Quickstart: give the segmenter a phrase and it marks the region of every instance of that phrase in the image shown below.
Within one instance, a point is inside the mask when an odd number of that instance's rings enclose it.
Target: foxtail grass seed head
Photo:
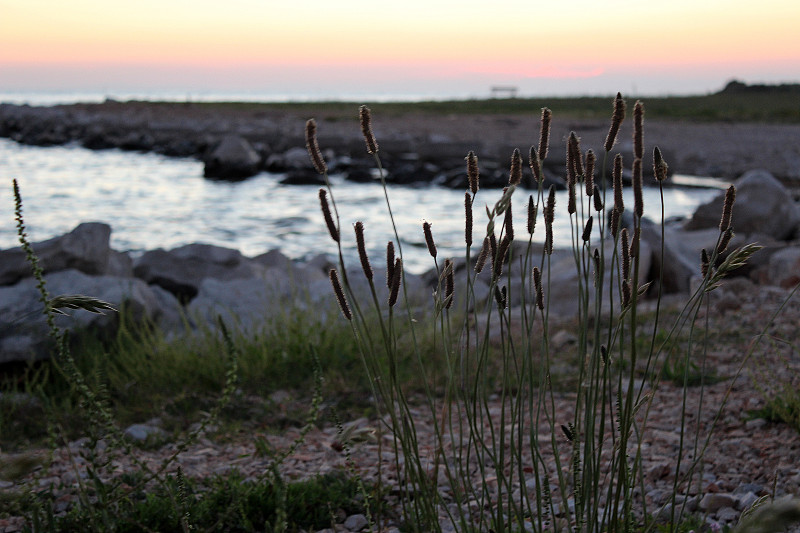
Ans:
[[[610,152],[614,145],[621,125],[625,116],[625,103],[620,93],[617,93],[613,107],[614,108],[612,118],[611,125],[605,141],[604,148],[605,152]]]
[[[541,161],[535,147],[531,145],[529,153],[529,165],[531,169],[534,179],[537,184],[541,181],[542,175]]]
[[[470,151],[467,156],[467,173],[470,190],[474,196],[479,190],[479,176],[478,159],[474,152]]]
[[[335,242],[340,242],[339,230],[333,220],[327,198],[327,191],[324,189],[319,189],[319,197],[322,213],[330,235]]]
[[[386,274],[386,278],[387,288],[391,289],[394,274],[395,252],[394,245],[392,241],[387,242],[386,262],[387,266]]]
[[[620,213],[615,206],[611,212],[611,219],[610,228],[612,236],[616,239],[619,229]]]
[[[656,145],[653,152],[653,163],[654,177],[659,181],[663,181],[667,178],[668,172],[668,166],[664,159],[660,149]]]
[[[369,261],[366,249],[364,235],[364,227],[362,221],[357,221],[354,228],[356,234],[357,248],[362,268],[367,279],[371,281],[373,280],[373,271]]]
[[[483,269],[489,254],[491,245],[489,237],[485,237],[483,243],[481,250],[476,260],[475,268],[475,272],[479,274]]]
[[[628,252],[629,248],[629,233],[627,228],[623,228],[621,231],[620,240],[620,254],[622,262],[622,268],[621,266],[623,280],[630,280],[630,256]]]
[[[549,108],[542,108],[540,137],[538,151],[538,158],[540,162],[547,158],[549,146],[549,138],[551,125],[552,113]]]
[[[529,199],[527,213],[527,230],[530,235],[534,233],[537,215],[537,207],[534,202],[533,196],[529,194]]]
[[[630,245],[629,251],[628,252],[631,258],[637,258],[639,255],[639,251],[641,236],[641,226],[636,226]]]
[[[596,247],[593,254],[594,270],[594,283],[596,288],[600,282],[601,266],[601,260],[599,251]]]
[[[494,293],[495,299],[497,304],[500,311],[507,309],[507,290],[505,285],[501,288],[495,285]]]
[[[391,285],[388,302],[389,307],[393,307],[396,303],[398,298],[402,275],[402,260],[399,258],[395,258],[395,264],[393,270],[392,287]]]
[[[346,299],[340,283],[337,271],[334,269],[329,270],[329,276],[338,304],[343,315],[348,320],[352,320],[352,314]]]
[[[509,252],[509,249],[512,241],[506,234],[500,242],[498,246],[496,255],[494,259],[493,268],[494,275],[497,279],[502,275],[503,269],[503,265]]]
[[[432,235],[430,223],[426,222],[423,223],[423,230],[426,244],[429,252],[431,256],[435,259],[437,256],[437,251]]]
[[[512,212],[512,205],[510,201],[504,213],[504,223],[505,233],[506,237],[510,240],[514,239],[513,219]]]
[[[600,352],[601,358],[604,364],[607,365],[608,363],[608,351],[606,346],[601,344],[600,348]]]
[[[317,135],[317,127],[314,119],[309,119],[306,124],[305,135],[307,149],[315,170],[320,174],[325,174],[327,171],[327,167],[318,144]]]
[[[522,157],[520,153],[519,149],[515,148],[512,154],[511,161],[509,180],[509,185],[518,185],[521,183],[522,173]]]
[[[370,110],[367,106],[363,105],[360,108],[359,113],[361,129],[366,143],[367,151],[370,154],[374,154],[378,152],[378,145],[372,132],[371,119],[371,114]]]
[[[590,240],[593,223],[593,216],[590,215],[587,221],[582,234],[582,241],[587,242]]]
[[[641,218],[643,215],[643,188],[642,165],[642,160],[638,158],[634,160],[633,168],[632,183],[634,194],[634,211],[637,217]]]
[[[594,208],[596,212],[600,213],[603,211],[604,207],[601,194],[598,186],[596,184],[594,187],[593,198]]]
[[[717,254],[718,256],[722,254],[726,251],[731,240],[734,234],[734,233],[731,227],[723,232],[719,243],[717,247]]]
[[[572,168],[567,171],[571,171],[575,179],[583,175],[583,163],[580,145],[580,139],[573,130],[570,134],[568,141],[568,160],[571,159],[571,164],[567,164]]]
[[[544,299],[542,281],[541,270],[537,267],[533,267],[533,274],[534,286],[536,293],[536,305],[540,310],[544,310]]]
[[[736,192],[735,186],[731,185],[726,192],[721,220],[719,228],[721,232],[725,231],[731,226],[732,211],[735,200]]]
[[[701,251],[701,275],[703,278],[707,277],[709,269],[710,260],[707,252],[704,247]]]
[[[632,294],[630,280],[625,280],[622,284],[622,305],[624,309],[630,305],[631,301]]]
[[[617,154],[614,160],[613,172],[614,206],[621,214],[624,210],[623,193],[622,171],[623,165],[623,158],[621,154]]]
[[[544,213],[545,223],[545,229],[546,233],[545,238],[545,251],[548,255],[552,255],[553,251],[553,226],[555,207],[555,189],[552,185],[549,190],[547,205],[546,205]]]
[[[446,259],[444,267],[445,273],[445,302],[446,300],[445,308],[450,309],[453,303],[454,285],[454,267],[453,263],[450,259]]]
[[[472,202],[472,198],[468,190],[465,194],[465,241],[467,246],[471,246],[473,242],[473,219]]]
[[[643,159],[643,129],[644,105],[641,101],[637,100],[634,107],[634,130],[633,135],[634,155],[634,159]]]
[[[584,179],[586,196],[592,196],[594,191],[594,177],[596,161],[596,156],[593,150],[589,149],[586,154],[585,177]]]

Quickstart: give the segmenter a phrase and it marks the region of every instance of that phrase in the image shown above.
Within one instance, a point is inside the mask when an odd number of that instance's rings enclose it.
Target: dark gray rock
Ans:
[[[174,320],[179,310],[177,300],[156,295],[151,287],[139,279],[108,276],[91,276],[76,270],[64,270],[49,275],[46,281],[50,296],[78,294],[92,296],[112,304],[117,308],[124,305],[135,321],[148,321],[158,324],[162,320]],[[48,331],[35,280],[30,278],[10,287],[0,287],[0,362],[34,360],[48,357],[51,346],[48,337]],[[111,334],[118,325],[117,313],[96,314],[81,310],[68,310],[69,316],[56,317],[56,326],[65,329],[79,329],[88,328],[102,335]]]
[[[204,177],[234,180],[243,179],[254,175],[258,172],[261,161],[258,154],[244,138],[233,135],[227,135],[220,143],[204,160],[205,165],[204,172]]]
[[[98,275],[107,273],[111,254],[109,243],[111,229],[108,224],[97,222],[87,222],[81,224],[65,235],[33,244],[33,248],[45,273],[54,272],[67,269],[75,269],[87,274]],[[32,275],[31,269],[21,248],[14,248],[0,251],[0,285],[9,285]]]
[[[134,262],[134,274],[149,284],[155,284],[170,292],[183,302],[188,302],[197,295],[201,282],[207,278],[228,280],[253,278],[263,273],[264,267],[258,263],[242,255],[239,251],[211,245],[194,243],[168,251],[159,249],[146,252]]]

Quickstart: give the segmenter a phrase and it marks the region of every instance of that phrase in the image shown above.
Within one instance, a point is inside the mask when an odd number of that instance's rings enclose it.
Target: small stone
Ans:
[[[350,531],[360,531],[366,527],[370,524],[364,514],[355,514],[355,515],[351,515],[344,521],[343,525]]]
[[[736,510],[742,511],[749,508],[757,501],[759,497],[753,492],[739,493],[734,492],[734,497],[736,500]]]
[[[712,513],[724,507],[735,507],[736,501],[732,495],[725,493],[707,493],[699,503],[699,509]]]
[[[762,428],[768,423],[766,419],[760,418],[755,418],[757,419],[750,420],[745,423],[745,427],[749,430],[753,430]]]
[[[730,507],[725,507],[720,509],[716,512],[716,516],[719,521],[730,523],[735,521],[739,518],[739,513],[734,508]]]
[[[158,437],[166,435],[166,432],[160,428],[144,424],[135,424],[130,426],[125,430],[124,435],[130,439],[139,442],[144,442],[152,435]]]

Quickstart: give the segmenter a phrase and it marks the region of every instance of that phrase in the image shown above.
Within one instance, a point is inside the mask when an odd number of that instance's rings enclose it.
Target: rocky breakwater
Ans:
[[[250,332],[262,326],[265,320],[294,306],[339,319],[327,274],[333,263],[324,254],[302,263],[291,260],[275,249],[251,259],[234,250],[205,244],[191,244],[170,250],[151,250],[137,257],[109,248],[111,229],[106,223],[82,223],[70,233],[35,244],[51,295],[82,294],[93,296],[129,310],[136,320],[149,322],[174,335],[191,334],[191,329],[213,327],[219,315],[234,327]],[[748,265],[733,273],[737,278],[720,287],[716,305],[736,308],[738,291],[751,290],[757,285],[775,285],[788,288],[800,281],[800,209],[783,185],[767,171],[749,171],[737,181],[737,200],[733,213],[735,235],[728,250],[749,242],[758,242],[765,248],[753,257]],[[662,254],[661,227],[645,220],[642,233],[640,273],[643,282],[663,283],[663,293],[686,296],[698,279],[701,249],[711,250],[716,246],[723,195],[700,207],[688,221],[667,224]],[[21,249],[0,250],[0,363],[47,357],[49,347],[46,327],[35,282]],[[577,279],[571,250],[556,250],[551,260],[550,315],[569,316],[577,310]],[[439,280],[434,271],[418,276],[406,273],[406,288],[412,305],[421,312],[433,308],[431,295]],[[77,309],[70,317],[58,317],[58,325],[71,328],[86,328],[102,334],[112,333],[117,325],[116,314],[96,315]],[[512,285],[507,288],[508,304],[512,308],[521,304],[522,291],[519,261],[512,260],[507,268],[512,269]],[[350,279],[355,293],[365,300],[372,299],[358,263],[351,265]],[[486,268],[476,279],[473,288],[477,302],[490,297],[490,273]],[[464,261],[456,262],[455,309],[464,309]],[[382,302],[389,297],[384,284],[378,284]],[[657,292],[654,285],[647,296]]]
[[[240,180],[262,171],[286,173],[285,184],[319,183],[321,178],[312,168],[304,148],[304,123],[313,115],[319,124],[319,140],[330,169],[353,181],[374,180],[375,161],[366,153],[357,118],[357,105],[350,111],[334,106],[309,109],[251,104],[221,104],[125,102],[108,101],[101,104],[76,104],[46,107],[0,104],[0,136],[25,144],[45,146],[75,143],[90,149],[116,149],[158,153],[169,156],[194,158],[205,162],[204,174],[211,179]],[[375,114],[373,127],[381,148],[381,158],[388,182],[401,184],[430,183],[462,189],[465,179],[464,156],[472,150],[480,157],[481,187],[503,187],[508,181],[509,158],[516,147],[525,153],[532,143],[538,142],[539,115],[465,114],[445,115],[427,114],[411,110],[407,113]],[[648,120],[648,137],[659,145],[672,171],[679,174],[719,177],[731,181],[751,168],[763,168],[791,187],[800,183],[800,148],[785,139],[800,138],[800,124],[697,123]],[[572,129],[582,136],[582,148],[601,152],[608,128],[608,119],[573,119],[553,116],[551,140],[566,139]],[[547,182],[563,188],[565,151],[553,145],[543,164]],[[629,153],[631,143],[628,131],[622,131],[617,151]],[[643,167],[647,173],[653,166],[645,159]],[[524,180],[531,180],[530,170],[525,169]]]

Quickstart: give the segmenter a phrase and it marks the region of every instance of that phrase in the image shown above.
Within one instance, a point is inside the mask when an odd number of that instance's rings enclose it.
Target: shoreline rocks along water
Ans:
[[[241,330],[253,332],[290,303],[295,306],[339,317],[328,277],[328,270],[336,266],[333,257],[321,255],[304,262],[292,261],[276,249],[251,258],[235,250],[200,243],[190,244],[171,250],[150,250],[137,257],[110,248],[111,227],[101,222],[82,223],[68,234],[33,244],[45,273],[51,295],[85,294],[129,309],[135,320],[152,322],[172,336],[187,334],[186,323],[196,330],[214,326],[218,315]],[[755,241],[765,248],[734,274],[749,284],[790,287],[800,281],[800,244],[797,237],[800,226],[800,209],[783,185],[765,170],[748,171],[737,183],[739,200],[734,207],[733,217],[736,233],[728,250]],[[689,221],[667,224],[662,255],[660,225],[644,220],[640,253],[641,284],[662,282],[664,294],[688,295],[699,273],[701,249],[712,250],[718,242],[722,195],[700,207]],[[0,251],[0,363],[48,357],[48,335],[36,285],[21,248]],[[551,259],[550,314],[567,317],[576,312],[578,282],[571,250],[556,250]],[[411,306],[422,314],[432,307],[432,294],[439,280],[435,270],[421,275],[405,274],[406,288]],[[112,333],[117,324],[114,316],[92,314],[78,309],[69,317],[58,317],[59,326],[94,329],[100,335]],[[510,307],[520,306],[522,289],[519,262],[512,259],[508,303]],[[363,298],[369,298],[369,288],[358,264],[349,264],[352,290]],[[488,269],[478,276],[472,288],[477,301],[490,296]],[[463,308],[464,260],[456,260],[456,306]],[[385,284],[377,284],[382,302],[388,298]],[[723,301],[725,305],[736,305],[735,293]]]
[[[113,148],[204,160],[208,178],[238,180],[262,171],[286,173],[285,183],[319,183],[321,179],[314,171],[304,149],[305,112],[281,107],[107,101],[101,104],[76,104],[42,107],[0,103],[0,136],[30,145],[45,146],[77,143],[92,150]],[[482,187],[503,187],[507,182],[508,162],[515,147],[526,153],[531,144],[538,143],[539,117],[532,114],[510,115],[493,114],[435,115],[413,112],[373,116],[373,125],[389,183],[429,183],[458,188],[464,188],[464,157],[472,149],[480,158]],[[712,123],[647,120],[645,135],[647,146],[659,145],[673,173],[717,177],[731,181],[752,168],[764,168],[792,189],[800,185],[800,145],[788,141],[800,137],[800,124]],[[374,161],[366,153],[354,103],[352,118],[343,118],[341,111],[317,112],[320,144],[332,170],[354,181],[371,180]],[[582,137],[582,148],[601,152],[609,120],[553,117],[551,150],[544,162],[546,176],[552,184],[563,184],[565,157],[560,146],[572,129]],[[615,151],[630,153],[630,124],[624,123]],[[646,173],[653,168],[649,161],[643,161]]]

